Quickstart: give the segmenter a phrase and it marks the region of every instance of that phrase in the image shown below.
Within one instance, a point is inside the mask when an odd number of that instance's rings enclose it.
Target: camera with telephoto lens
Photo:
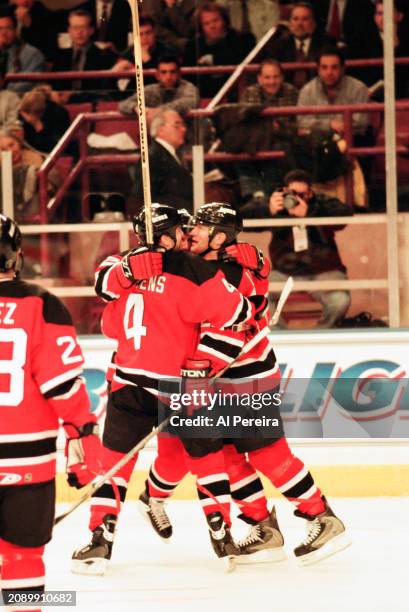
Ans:
[[[294,190],[289,190],[284,194],[283,201],[283,205],[286,210],[290,210],[299,204],[299,199],[297,198],[297,194]]]

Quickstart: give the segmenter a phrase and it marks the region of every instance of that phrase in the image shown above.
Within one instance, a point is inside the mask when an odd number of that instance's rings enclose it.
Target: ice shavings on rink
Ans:
[[[289,503],[275,500],[279,522],[285,538],[285,545],[289,559],[281,563],[239,566],[234,574],[226,574],[212,552],[202,512],[196,501],[171,501],[168,505],[168,513],[174,525],[174,534],[169,544],[164,544],[139,515],[135,502],[126,503],[121,516],[110,567],[104,577],[79,576],[70,573],[70,559],[73,549],[85,545],[89,540],[87,508],[81,508],[54,529],[54,538],[47,551],[47,590],[77,590],[77,612],[115,612],[142,611],[153,612],[214,612],[268,610],[279,612],[407,612],[409,604],[409,497],[329,499],[333,509],[345,523],[354,542],[351,547],[319,564],[304,568],[298,566],[291,554],[292,550],[304,537],[304,521],[294,517]],[[243,536],[247,527],[235,519],[234,535]]]

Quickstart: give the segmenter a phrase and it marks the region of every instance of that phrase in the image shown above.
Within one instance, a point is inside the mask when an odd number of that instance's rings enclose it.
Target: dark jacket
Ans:
[[[114,44],[115,48],[118,52],[124,51],[128,45],[128,31],[132,30],[131,23],[131,12],[128,0],[114,0],[110,17],[107,23],[107,26],[105,40]],[[92,15],[94,23],[96,27],[96,33],[95,38],[98,39],[98,30],[99,24],[96,23],[96,0],[88,0],[88,1],[76,7],[76,9],[81,9],[86,11]]]
[[[270,256],[273,268],[285,274],[296,276],[315,274],[335,270],[346,270],[340,258],[335,240],[334,233],[344,226],[307,226],[308,242],[308,249],[295,253],[292,227],[274,228],[272,240],[269,247]],[[309,203],[307,217],[349,216],[353,213],[348,206],[336,198],[332,198],[322,194],[315,194]],[[290,217],[286,209],[274,217],[278,218]]]
[[[98,90],[111,89],[116,80],[98,79],[83,79],[78,82],[72,79],[62,80],[57,80],[53,82],[54,89],[63,91],[75,89],[83,92],[92,92]],[[86,60],[84,66],[84,71],[104,70],[108,70],[115,64],[117,57],[114,53],[109,50],[102,51],[96,45],[91,44],[86,54]],[[63,72],[72,70],[73,53],[73,48],[67,49],[60,49],[57,55],[53,68],[53,72]],[[96,96],[90,93],[89,98],[91,101]],[[83,94],[80,101],[86,101]]]
[[[277,40],[273,40],[264,47],[262,51],[262,57],[259,59],[273,58],[277,60],[281,63],[297,62],[297,54],[295,38],[291,33],[287,34]],[[322,47],[334,44],[336,40],[318,31],[311,36],[311,41],[305,61],[315,61]],[[295,71],[290,71],[286,73],[286,81],[292,83],[294,79]],[[306,80],[312,79],[316,74],[316,69],[306,71]]]
[[[183,64],[186,66],[196,66],[201,57],[208,55],[213,56],[212,65],[237,65],[246,57],[255,44],[255,39],[253,35],[249,33],[242,33],[230,28],[225,37],[214,44],[210,45],[207,43],[203,34],[199,34],[193,38],[189,39],[186,45]],[[213,97],[228,78],[229,74],[215,74],[213,75],[200,75],[191,79],[199,89],[201,96],[206,97]]]
[[[346,0],[346,3],[341,26],[343,34],[343,39],[348,48],[350,45],[363,40],[367,34],[368,28],[373,21],[374,7],[371,0]],[[328,14],[330,6],[330,0],[314,0],[313,5],[317,20],[318,27],[323,31],[325,31],[328,18]]]
[[[153,140],[149,147],[150,178],[152,201],[165,204],[179,208],[183,207],[192,213],[193,207],[193,187],[192,176],[189,171],[176,161],[174,157],[157,141]],[[142,182],[141,165],[139,162],[136,168],[135,193],[137,204],[143,205],[143,193]]]
[[[34,149],[43,153],[49,153],[54,147],[68,128],[71,122],[68,111],[62,106],[48,99],[42,118],[41,118],[44,126],[43,130],[37,132],[31,124],[26,122],[21,115],[19,120],[23,123],[24,136],[24,140]]]
[[[31,25],[22,27],[20,35],[24,41],[37,48],[42,52],[48,61],[52,61],[58,48],[57,39],[57,33],[63,30],[62,11],[50,11],[39,1],[35,1],[29,12],[31,19]]]

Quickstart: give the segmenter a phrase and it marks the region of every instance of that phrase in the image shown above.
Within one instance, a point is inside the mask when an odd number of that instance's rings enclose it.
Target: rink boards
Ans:
[[[271,336],[280,366],[285,392],[281,411],[287,436],[292,439],[296,452],[307,462],[320,485],[332,496],[344,496],[409,495],[409,331],[372,330],[338,331],[327,332],[294,332],[276,333]],[[100,336],[80,338],[86,361],[85,376],[94,411],[103,419],[106,400],[105,372],[115,345]],[[154,445],[141,454],[129,490],[129,498],[135,498],[142,489],[147,470],[155,454]],[[189,499],[195,496],[192,480],[188,477],[176,490],[176,499]],[[59,499],[64,502],[76,496],[65,486],[63,474],[59,474]],[[266,483],[268,494],[274,497],[275,491]]]

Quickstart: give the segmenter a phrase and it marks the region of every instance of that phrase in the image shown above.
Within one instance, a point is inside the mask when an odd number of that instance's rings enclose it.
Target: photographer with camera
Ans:
[[[269,250],[273,269],[269,279],[274,282],[284,281],[291,275],[297,280],[347,280],[346,269],[340,258],[334,236],[335,231],[341,230],[344,226],[304,226],[295,224],[291,227],[275,228]],[[339,200],[313,191],[310,175],[302,170],[293,170],[284,177],[284,188],[275,190],[270,197],[269,210],[273,217],[292,217],[296,218],[311,217],[348,216],[352,214],[350,208]],[[317,324],[317,328],[330,328],[345,315],[350,304],[350,293],[344,290],[318,291],[309,292],[312,297],[322,304],[322,314]],[[276,295],[270,293],[270,300],[275,301]],[[280,327],[286,327],[285,323],[280,320]]]

